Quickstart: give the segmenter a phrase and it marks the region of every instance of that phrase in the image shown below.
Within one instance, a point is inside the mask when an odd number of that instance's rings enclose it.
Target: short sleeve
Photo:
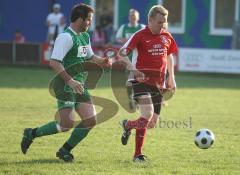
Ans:
[[[170,42],[171,42],[168,50],[167,55],[174,54],[172,53],[177,53],[178,52],[178,48],[176,43],[174,39],[171,37],[170,38]]]
[[[71,48],[73,44],[72,38],[70,34],[68,33],[63,33],[59,34],[55,41],[53,50],[51,58],[52,59],[60,61],[64,60],[63,59]]]
[[[140,40],[140,38],[139,33],[136,33],[132,35],[124,45],[121,49],[126,49],[130,51],[134,50],[134,48],[136,48]]]

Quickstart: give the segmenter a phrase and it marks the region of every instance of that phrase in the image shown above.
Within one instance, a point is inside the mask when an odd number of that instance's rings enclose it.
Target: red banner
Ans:
[[[49,61],[52,53],[52,49],[53,49],[52,45],[49,45],[49,43],[43,43],[42,46],[42,58],[41,63],[44,65],[49,65]]]

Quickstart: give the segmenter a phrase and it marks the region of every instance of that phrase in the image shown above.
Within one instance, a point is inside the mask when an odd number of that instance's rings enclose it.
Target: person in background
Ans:
[[[46,24],[48,28],[47,41],[48,42],[52,44],[53,44],[54,40],[56,39],[57,35],[63,32],[65,28],[66,24],[65,23],[65,18],[63,14],[62,12],[61,14],[61,8],[60,4],[57,4],[57,3],[53,5],[53,12],[52,12],[48,15],[46,20]]]
[[[116,39],[118,43],[123,44],[136,32],[139,30],[144,28],[145,26],[144,24],[140,24],[139,21],[139,13],[138,11],[134,9],[130,9],[129,11],[129,15],[128,17],[129,23],[121,25],[119,29],[117,31],[116,35]]]
[[[24,36],[20,30],[16,30],[14,34],[14,42],[17,43],[25,43],[26,40]]]

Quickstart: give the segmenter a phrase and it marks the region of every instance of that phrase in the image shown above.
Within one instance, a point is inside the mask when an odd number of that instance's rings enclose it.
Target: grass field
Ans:
[[[132,156],[134,148],[134,134],[131,138],[128,146],[122,146],[120,142],[120,138],[122,130],[117,123],[124,118],[135,118],[138,114],[130,114],[120,107],[119,108],[117,115],[105,122],[98,125],[81,144],[73,150],[75,161],[70,164],[63,163],[55,157],[55,153],[70,135],[70,132],[36,139],[30,149],[27,155],[23,155],[20,150],[20,144],[22,136],[22,132],[25,127],[36,127],[54,119],[53,115],[56,111],[55,99],[49,95],[48,88],[48,83],[53,75],[52,71],[38,68],[0,67],[0,174],[7,174],[11,175],[16,174],[22,175],[33,174],[49,174],[53,175],[82,174],[90,175],[141,174],[148,175],[152,174],[193,175],[211,174],[216,175],[220,174],[233,175],[239,175],[240,169],[240,75],[207,74],[189,73],[178,73],[176,76],[178,87],[176,95],[162,111],[161,116],[163,121],[182,122],[192,122],[186,127],[174,128],[158,125],[157,129],[149,130],[147,138],[145,143],[144,152],[150,160],[148,163],[140,164],[132,162]],[[198,149],[193,142],[195,131],[201,128],[209,128],[215,133],[216,141],[211,149],[204,150]],[[109,86],[108,72],[101,81],[98,89],[90,91],[95,95],[114,100],[114,97]]]

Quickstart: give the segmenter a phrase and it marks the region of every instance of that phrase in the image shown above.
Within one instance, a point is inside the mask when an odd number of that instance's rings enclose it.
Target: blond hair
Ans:
[[[164,7],[161,5],[154,5],[149,11],[148,15],[148,19],[154,17],[158,14],[160,14],[164,16],[168,16],[168,10]]]

